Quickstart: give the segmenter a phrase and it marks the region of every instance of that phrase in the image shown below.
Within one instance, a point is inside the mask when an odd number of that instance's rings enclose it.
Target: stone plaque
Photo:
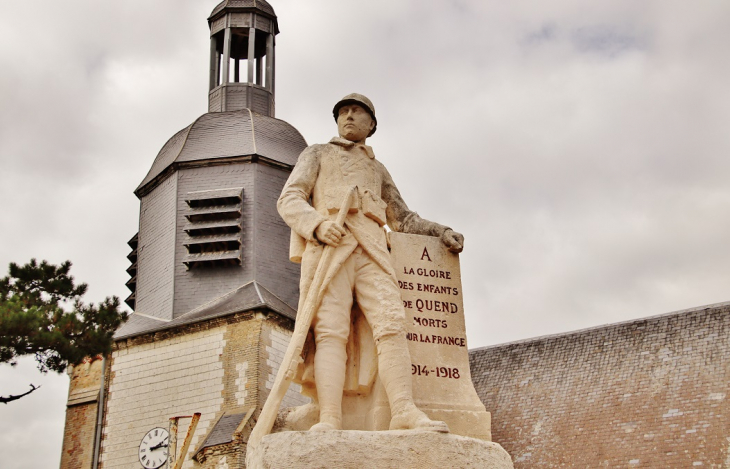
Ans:
[[[391,232],[389,236],[391,247],[391,255],[406,312],[407,334],[412,362],[413,393],[416,405],[433,419],[445,421],[453,433],[491,441],[490,429],[491,423],[490,415],[479,399],[473,386],[469,366],[459,256],[447,250],[439,238]]]

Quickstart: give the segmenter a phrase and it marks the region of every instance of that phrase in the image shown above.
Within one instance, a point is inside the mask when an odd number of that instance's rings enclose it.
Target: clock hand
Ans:
[[[168,447],[168,444],[165,444],[163,439],[163,441],[156,445],[150,448],[150,451],[153,451],[162,447]]]

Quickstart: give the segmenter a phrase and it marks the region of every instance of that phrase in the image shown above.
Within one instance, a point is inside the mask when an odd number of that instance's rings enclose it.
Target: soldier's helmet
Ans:
[[[377,120],[375,116],[375,110],[373,104],[366,96],[356,93],[351,93],[344,97],[336,103],[333,109],[333,115],[336,122],[337,120],[340,108],[347,105],[353,104],[357,104],[364,108],[370,115],[375,125],[369,134],[368,137],[372,136],[375,132],[377,127]]]

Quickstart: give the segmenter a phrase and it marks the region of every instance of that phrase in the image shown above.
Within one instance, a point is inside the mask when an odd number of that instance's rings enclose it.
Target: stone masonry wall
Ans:
[[[185,456],[184,469],[201,468],[199,464],[191,459],[217,421],[225,414],[240,414],[262,406],[287,346],[293,322],[276,314],[253,311],[215,319],[170,330],[118,341],[109,363],[109,381],[102,437],[102,469],[138,467],[137,451],[140,440],[150,429],[157,427],[167,428],[171,417],[191,415],[197,411],[202,414],[189,450]],[[233,468],[242,467],[242,459],[231,455],[242,453],[243,447],[224,445],[210,451],[203,467],[216,467],[221,460]],[[284,407],[308,401],[291,389],[285,398]],[[178,434],[178,452],[181,448],[191,419],[181,419]]]
[[[139,463],[137,454],[139,442],[148,431],[156,427],[167,428],[171,417],[182,416],[192,416],[196,412],[201,412],[202,416],[195,432],[190,451],[194,450],[206,434],[216,414],[223,404],[223,385],[224,367],[220,358],[223,352],[225,327],[218,327],[131,346],[122,346],[112,354],[111,375],[104,426],[101,461],[104,469],[137,467]],[[179,429],[180,446],[191,419],[181,419]],[[188,453],[183,468],[190,469],[194,467]]]
[[[473,350],[470,354],[472,377],[479,396],[492,415],[494,440],[502,445],[514,458],[516,468],[601,467],[648,468],[730,468],[730,407],[730,303],[571,333]]]

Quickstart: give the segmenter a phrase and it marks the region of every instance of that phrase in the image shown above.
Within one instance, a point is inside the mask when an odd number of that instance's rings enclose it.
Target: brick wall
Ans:
[[[87,359],[80,365],[73,367],[69,370],[70,379],[69,394],[67,406],[65,428],[60,468],[67,469],[90,468],[93,460],[93,450],[97,418],[98,398],[101,385],[102,361],[99,357],[92,359]]]
[[[493,420],[492,437],[512,455],[516,468],[580,467],[585,468],[616,467],[639,468],[730,468],[730,408],[730,303],[581,331],[474,350],[469,353],[474,384]]]
[[[242,411],[258,404],[259,400],[258,390],[256,384],[260,370],[259,359],[260,351],[258,346],[264,321],[264,314],[252,315],[250,320],[227,325],[224,339],[226,343],[222,358],[224,366],[224,408],[229,411]]]
[[[261,363],[261,371],[262,375],[261,383],[263,387],[262,394],[262,398],[265,400],[272,388],[280,366],[282,362],[291,337],[292,332],[281,325],[271,322],[264,324],[262,331],[261,343],[263,359]],[[310,400],[299,394],[302,386],[292,383],[289,388],[281,404],[280,408],[294,407],[308,403]]]
[[[67,408],[64,437],[60,467],[62,469],[67,469],[90,468],[92,464],[94,433],[97,411],[96,403],[93,405],[80,405]]]

